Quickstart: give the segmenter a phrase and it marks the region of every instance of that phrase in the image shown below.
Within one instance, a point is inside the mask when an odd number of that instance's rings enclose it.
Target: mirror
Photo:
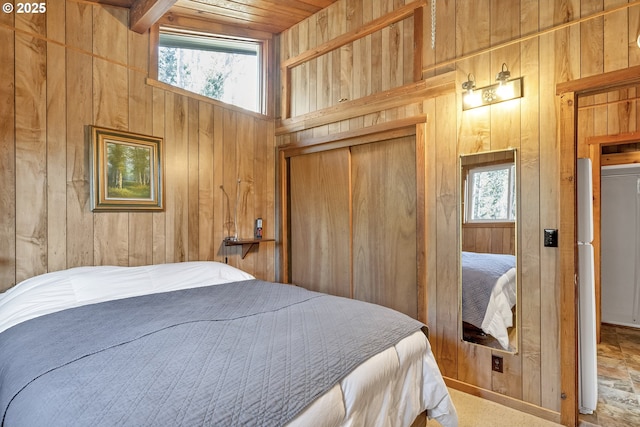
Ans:
[[[517,352],[517,325],[516,321],[517,275],[517,186],[516,149],[460,155],[461,210],[460,257],[460,324],[462,340],[512,353]]]

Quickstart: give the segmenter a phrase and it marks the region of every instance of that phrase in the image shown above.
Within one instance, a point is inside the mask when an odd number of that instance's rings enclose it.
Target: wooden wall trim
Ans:
[[[291,68],[316,58],[341,47],[347,44],[366,36],[413,15],[415,10],[426,5],[426,0],[418,0],[395,10],[356,29],[345,33],[314,48],[306,51],[299,55],[290,58],[282,62],[282,67]]]
[[[157,23],[150,28],[149,33],[149,68],[148,77],[155,80],[158,80],[159,54],[159,29],[160,27]]]
[[[289,283],[290,279],[290,246],[288,237],[289,235],[289,202],[288,198],[289,194],[289,159],[285,157],[284,151],[279,151],[278,156],[279,186],[278,190],[280,211],[278,218],[279,232],[278,239],[281,247],[278,254],[280,267],[277,280],[283,283]]]
[[[613,145],[636,142],[640,141],[640,132],[636,131],[636,132],[623,133],[614,135],[606,135],[590,137],[586,138],[586,144],[591,145]]]
[[[376,32],[390,25],[400,21],[410,16],[416,17],[420,15],[419,19],[414,21],[414,35],[419,35],[414,46],[414,55],[418,52],[418,48],[422,49],[423,20],[419,11],[426,5],[426,0],[418,0],[400,8],[351,31],[345,33],[314,48],[306,51],[299,55],[287,59],[281,62],[282,93],[281,106],[281,115],[283,119],[289,119],[291,111],[291,69],[299,65],[319,57],[356,40],[360,39]],[[414,81],[422,77],[422,73],[418,70],[414,68]],[[415,60],[418,65],[421,64],[422,52],[420,51]]]
[[[182,15],[169,12],[156,22],[161,26],[183,29],[187,30],[205,32],[209,34],[223,34],[229,36],[253,39],[256,40],[272,40],[274,35],[268,32],[213,22],[206,20],[189,17]]]
[[[428,323],[428,305],[429,295],[427,289],[427,272],[428,268],[427,251],[427,244],[428,238],[427,233],[426,198],[427,176],[427,135],[428,133],[426,120],[416,125],[416,136],[415,140],[416,148],[416,244],[417,292],[418,302],[417,306],[418,314],[418,320],[426,324]]]
[[[636,102],[640,100],[640,96],[635,95],[635,96],[629,93],[626,98],[622,98],[617,100],[611,99],[608,97],[599,97],[594,94],[590,97],[590,103],[583,105],[579,99],[578,111],[591,110],[600,106],[628,105],[631,102]],[[619,89],[624,91],[624,86]]]
[[[141,34],[145,32],[176,3],[177,0],[135,0],[130,9],[129,15],[130,19],[130,29]]]
[[[576,229],[576,121],[577,111],[576,93],[568,92],[562,95],[560,101],[559,133],[560,143],[559,147],[560,195],[560,216],[559,241],[560,263],[560,323],[561,411],[561,423],[567,427],[577,427],[578,416],[578,328],[576,264],[577,254]]]
[[[413,135],[415,135],[415,126],[411,127],[398,128],[385,131],[381,131],[377,133],[368,133],[353,137],[347,137],[346,139],[308,146],[292,146],[285,151],[285,156],[288,158],[297,156],[342,148],[350,147],[387,140]]]
[[[281,121],[280,126],[276,128],[276,136],[278,136],[360,116],[401,106],[450,93],[455,91],[456,85],[456,72],[448,72],[434,77],[354,100],[344,102],[334,106]]]
[[[424,38],[423,36],[424,32],[423,27],[424,15],[423,8],[418,8],[414,10],[414,32],[413,37],[414,41],[413,50],[414,67],[413,76],[413,80],[416,82],[422,79],[423,58]]]
[[[318,137],[304,138],[297,143],[280,146],[286,157],[339,148],[401,137],[416,134],[416,124],[425,123],[427,119],[425,115],[420,115],[357,129],[327,135]]]
[[[640,84],[640,65],[623,69],[600,74],[592,76],[560,83],[556,87],[556,95],[572,92],[581,95],[601,93],[607,92],[615,89],[632,85]],[[635,4],[639,4],[640,2],[635,2]]]
[[[560,194],[560,302],[562,308],[560,321],[561,329],[561,388],[563,399],[561,403],[561,424],[568,426],[578,426],[578,379],[577,364],[578,360],[577,347],[578,330],[577,307],[577,282],[576,207],[576,174],[577,144],[577,100],[581,96],[603,93],[620,88],[637,85],[640,81],[640,66],[619,70],[557,84],[556,92],[560,97],[559,136]],[[631,132],[614,135],[606,135],[586,138],[585,142],[590,148],[590,157],[600,165],[600,146],[637,141],[640,132]]]
[[[272,119],[272,117],[251,111],[204,96],[157,80],[147,77],[146,82],[147,85],[157,88],[179,95],[188,97],[188,98],[203,102],[232,111],[244,114],[251,117],[264,120],[268,120]]]

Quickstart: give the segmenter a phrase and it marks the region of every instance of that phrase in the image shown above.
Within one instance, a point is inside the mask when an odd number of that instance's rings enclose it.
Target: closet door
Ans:
[[[353,255],[354,298],[386,306],[417,318],[416,207],[416,171],[415,136],[352,147]]]
[[[631,326],[640,324],[638,305],[639,292],[638,285],[638,243],[640,239],[638,225],[640,213],[637,208],[640,203],[640,174],[631,174],[624,168],[616,170],[603,170],[601,181],[602,206],[601,211],[601,236],[602,246],[601,257],[602,297],[602,322]]]
[[[340,149],[291,157],[290,162],[290,183],[291,283],[316,291],[347,297],[351,297],[350,270],[349,175],[349,149]]]

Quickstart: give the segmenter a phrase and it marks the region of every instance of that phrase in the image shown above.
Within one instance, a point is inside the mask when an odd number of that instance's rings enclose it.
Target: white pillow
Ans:
[[[223,263],[206,261],[189,262],[132,267],[102,266],[80,267],[44,274],[26,280],[22,282],[0,295],[0,332],[29,319],[73,307],[110,300],[161,292],[255,279],[252,275]]]

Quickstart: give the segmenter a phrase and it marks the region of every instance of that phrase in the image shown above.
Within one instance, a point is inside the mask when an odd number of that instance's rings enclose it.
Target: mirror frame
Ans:
[[[459,229],[458,238],[458,317],[459,339],[467,344],[479,346],[494,351],[498,351],[510,354],[517,354],[521,345],[520,312],[521,299],[520,278],[520,263],[518,237],[520,226],[520,172],[518,164],[517,148],[507,148],[505,149],[460,154],[458,161],[458,189],[459,193],[458,202],[459,215],[458,222]],[[462,258],[464,234],[463,229],[465,221],[466,206],[464,205],[465,196],[463,168],[469,164],[465,159],[478,158],[501,153],[512,153],[515,170],[514,182],[515,192],[515,212],[513,240],[516,269],[515,278],[515,288],[516,302],[513,308],[514,325],[509,329],[509,333],[510,349],[506,349],[499,345],[495,347],[466,340],[464,336],[462,293]],[[511,337],[512,333],[516,335]]]

